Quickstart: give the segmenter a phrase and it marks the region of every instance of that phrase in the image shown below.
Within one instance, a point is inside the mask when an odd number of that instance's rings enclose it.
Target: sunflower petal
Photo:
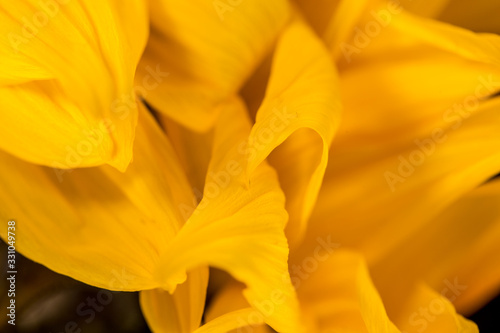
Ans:
[[[403,5],[405,9],[415,14],[427,17],[438,17],[445,9],[452,0],[438,0],[430,2],[426,2],[409,0],[401,0],[401,4]]]
[[[422,280],[455,303],[457,308],[463,312],[470,313],[477,309],[495,295],[500,287],[500,260],[498,256],[499,247],[497,241],[500,234],[500,212],[498,208],[500,197],[500,182],[494,181],[476,188],[451,206],[433,220],[433,222],[412,235],[411,246],[401,246],[390,254],[374,268],[376,276],[390,276],[396,269],[400,272],[396,281],[387,280],[383,285],[386,294],[401,295],[401,291],[407,289],[407,284],[400,285],[402,280],[411,283],[416,280]]]
[[[311,26],[318,35],[322,36],[332,18],[335,13],[340,1],[341,0],[322,0],[313,2],[305,0],[294,0],[301,13],[307,21],[309,26]]]
[[[202,267],[189,273],[186,282],[179,286],[172,295],[165,291],[160,289],[147,290],[140,293],[141,308],[150,328],[155,332],[167,332],[190,333],[196,330],[200,325],[204,309],[206,292],[208,281],[208,267]]]
[[[354,2],[346,0],[340,0],[337,8],[327,27],[322,36],[326,44],[331,46],[333,58],[335,60],[339,57],[341,48],[339,46],[344,44],[351,36],[353,32],[357,27],[355,26],[364,13],[368,11],[373,4],[371,0],[361,0]]]
[[[153,31],[144,56],[138,71],[138,83],[150,81],[152,70],[160,69],[170,74],[168,78],[145,86],[143,96],[152,106],[188,128],[202,132],[212,127],[220,110],[220,104],[237,93],[245,81],[270,49],[275,38],[289,18],[290,9],[287,1],[281,0],[269,2],[264,0],[252,1],[220,1],[197,1],[182,2],[171,0],[153,0],[151,4],[151,16]]]
[[[477,102],[500,91],[500,37],[491,35],[480,35],[444,24],[416,18],[405,14],[399,14],[377,37],[368,40],[369,44],[360,44],[362,34],[352,40],[350,45],[361,53],[346,52],[342,65],[341,85],[343,102],[346,110],[341,130],[336,140],[347,151],[354,145],[365,145],[367,151],[378,151],[380,147],[390,150],[405,140],[409,141],[422,136],[431,135],[432,129],[453,125],[458,126],[464,109],[475,109]],[[369,26],[366,20],[361,22],[360,26]],[[396,133],[402,140],[392,140]],[[462,40],[454,46],[451,41]]]
[[[156,116],[162,126],[165,130],[180,161],[195,195],[199,201],[203,195],[203,190],[205,183],[205,177],[207,176],[208,168],[211,158],[214,132],[213,134],[213,130],[203,133],[193,131],[172,120],[159,112]]]
[[[417,144],[410,142],[403,143],[402,147],[386,156],[374,157],[367,153],[360,162],[352,162],[349,155],[357,152],[352,148],[347,156],[342,154],[334,155],[312,219],[312,232],[319,235],[327,233],[335,234],[341,243],[363,249],[371,265],[386,254],[394,250],[394,246],[400,245],[409,240],[413,233],[433,221],[433,218],[456,200],[498,173],[500,169],[500,139],[497,134],[499,130],[498,113],[500,109],[500,98],[480,103],[475,114],[471,116],[456,129],[441,130],[437,141],[432,141],[432,137],[420,137]],[[324,220],[333,222],[325,225]],[[360,199],[365,203],[360,206]]]
[[[467,1],[457,0],[449,0],[447,5],[437,18],[442,21],[469,29],[476,32],[480,32],[500,34],[500,22],[490,13],[498,13],[500,10],[500,3],[495,1],[483,0],[476,0],[473,5]]]
[[[311,327],[309,331],[364,331],[372,333],[387,332],[399,332],[395,326],[388,317],[381,299],[371,280],[366,264],[360,254],[344,250],[338,250],[331,254],[326,253],[320,254],[325,251],[314,251],[314,257],[296,257],[291,266],[298,265],[304,270],[294,279],[301,279],[297,289],[302,306],[311,318],[316,328]],[[315,267],[310,263],[315,262]]]
[[[331,150],[331,161],[314,217],[316,233],[332,232],[339,236],[339,242],[365,248],[369,263],[394,245],[424,225],[455,200],[497,173],[495,132],[496,116],[494,101],[486,101],[500,89],[500,77],[497,50],[500,46],[500,37],[475,34],[437,22],[417,18],[402,13],[349,64],[345,61],[342,66],[341,85],[345,110],[342,123]],[[448,42],[439,45],[446,35],[449,40],[465,40],[454,48]],[[359,230],[365,230],[364,235],[371,235],[369,247]],[[376,238],[379,233],[392,237]],[[359,206],[360,198],[365,198],[363,205]],[[435,27],[433,39],[430,27]],[[423,198],[415,203],[414,197]],[[333,222],[324,225],[325,219]]]
[[[451,52],[469,60],[477,61],[497,67],[500,66],[500,37],[492,34],[476,34],[467,30],[431,20],[427,20],[412,16],[405,13],[403,13],[394,19],[393,23],[395,28],[408,35],[436,46],[446,51]]]
[[[199,328],[193,333],[207,333],[228,332],[248,326],[246,322],[241,318],[246,318],[253,317],[258,318],[254,321],[255,325],[264,323],[263,317],[260,315],[258,311],[250,307],[242,309],[233,311],[216,318]],[[251,328],[252,332],[254,332],[254,328]]]
[[[173,241],[164,252],[157,275],[157,281],[165,281],[164,288],[172,291],[177,284],[185,280],[186,271],[201,265],[208,265],[224,270],[246,285],[245,296],[250,304],[262,313],[268,323],[277,329],[287,331],[294,327],[300,327],[298,320],[298,303],[287,272],[288,247],[283,231],[287,217],[284,207],[284,198],[273,170],[263,162],[250,177],[250,184],[245,183],[245,155],[240,154],[237,149],[239,144],[247,138],[250,129],[250,125],[241,101],[236,101],[232,104],[228,105],[215,130],[214,147],[205,185],[204,197]],[[280,293],[280,304],[274,304],[271,300],[275,293]],[[268,306],[272,306],[274,311],[267,311]]]
[[[0,12],[0,61],[13,67],[4,66],[0,74],[0,106],[2,110],[0,148],[30,162],[67,169],[99,165],[107,163],[123,171],[131,160],[134,131],[137,120],[133,84],[135,69],[147,37],[147,20],[144,1],[139,0],[129,1],[125,6],[118,1],[112,1],[102,5],[88,0],[67,2],[29,0],[21,3],[4,3]],[[113,124],[114,130],[94,134],[103,121]],[[74,132],[67,136],[59,134],[61,128],[68,128],[62,133]],[[7,140],[14,133],[19,140]],[[93,144],[99,136],[101,143]]]
[[[273,331],[268,326],[264,324],[263,317],[257,310],[249,311],[244,310],[250,308],[250,304],[246,300],[243,295],[244,285],[231,280],[215,295],[208,308],[205,313],[206,324],[199,330],[201,331],[209,327],[216,327],[219,325],[230,325],[234,328],[244,328],[256,333],[268,333]],[[237,333],[239,330],[228,331],[228,332]],[[232,322],[232,324],[225,324],[226,321]]]
[[[300,238],[317,196],[327,162],[328,150],[339,122],[341,110],[336,71],[332,65],[327,52],[319,40],[302,21],[295,20],[282,34],[275,51],[270,79],[264,100],[257,113],[256,120],[247,143],[240,147],[240,151],[248,156],[247,175],[251,174],[261,162],[265,160],[272,151],[287,140],[284,146],[276,151],[273,166],[278,170],[287,198],[287,206],[291,220],[287,230],[287,236],[293,242]],[[309,142],[313,146],[304,146],[303,142]]]
[[[59,171],[25,162],[0,151],[2,160],[0,181],[1,185],[0,197],[3,203],[0,213],[3,219],[14,219],[17,223],[16,231],[23,236],[17,239],[18,250],[29,258],[55,271],[92,285],[108,289],[131,291],[153,289],[161,286],[161,282],[153,279],[161,252],[183,224],[182,215],[178,203],[192,200],[193,196],[173,150],[151,115],[142,109],[135,144],[136,161],[132,163],[127,172],[122,173],[108,166]],[[1,235],[5,240],[6,234],[2,231]]]
[[[425,285],[421,284],[413,289],[411,296],[407,298],[405,302],[400,302],[397,306],[398,316],[395,322],[403,332],[412,333],[421,332],[425,330],[433,332],[451,332],[478,333],[479,331],[475,323],[462,317],[461,315],[457,314],[451,302],[441,295]]]
[[[188,217],[181,208],[181,203],[190,202],[195,202],[196,198],[190,190],[190,186],[183,169],[169,140],[156,122],[154,118],[143,105],[139,104],[141,120],[137,128],[137,137],[135,145],[135,153],[136,157],[125,174],[120,173],[109,167],[103,167],[103,171],[107,176],[127,197],[136,206],[152,219],[162,218],[165,229],[161,234],[167,243],[176,234]]]

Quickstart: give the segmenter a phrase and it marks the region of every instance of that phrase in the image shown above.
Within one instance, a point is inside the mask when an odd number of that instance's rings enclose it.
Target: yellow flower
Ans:
[[[494,97],[500,90],[500,36],[474,33],[465,29],[482,30],[470,16],[461,15],[459,1],[439,1],[427,6],[389,1],[200,1],[163,0],[93,3],[86,1],[45,0],[1,5],[2,61],[9,66],[0,74],[3,136],[0,146],[0,218],[16,220],[18,251],[57,272],[104,289],[140,292],[141,308],[153,332],[226,332],[231,330],[297,332],[477,332],[477,326],[457,313],[469,314],[494,295],[500,284],[497,259],[499,180],[487,181],[500,172],[499,99]],[[498,23],[485,20],[483,28],[498,33]]]
[[[305,1],[300,4],[319,34],[324,37],[339,68],[343,108],[342,122],[331,147],[327,172],[303,242],[291,249],[289,269],[309,331],[332,332],[477,332],[477,326],[455,313],[454,305],[463,313],[472,313],[499,290],[498,255],[499,217],[496,207],[500,197],[498,181],[486,182],[500,171],[498,124],[500,101],[494,97],[500,89],[500,36],[474,34],[462,29],[412,16],[390,3],[364,7],[359,11],[348,1],[339,4],[331,21],[323,22],[324,13]],[[238,297],[243,286],[231,282],[217,295],[205,317],[210,319],[245,306],[245,301]],[[243,314],[235,321],[238,325],[259,324],[257,314]],[[270,311],[279,304],[270,300],[260,311]],[[289,163],[283,159],[277,161],[277,170],[285,170]],[[241,331],[266,331],[262,325]]]

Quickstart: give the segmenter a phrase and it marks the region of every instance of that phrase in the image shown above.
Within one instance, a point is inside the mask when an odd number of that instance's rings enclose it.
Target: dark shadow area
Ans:
[[[0,240],[0,303],[1,311],[0,332],[7,333],[33,333],[37,332],[54,333],[68,332],[77,333],[150,333],[140,309],[138,293],[126,292],[114,292],[93,287],[54,272],[16,253],[15,266],[16,270],[14,288],[7,278],[13,275],[8,273],[7,256],[8,249],[5,243]],[[15,300],[15,326],[7,322],[12,319],[7,316],[7,307],[11,305],[11,300]]]
[[[500,333],[500,295],[499,295],[491,301],[481,309],[474,314],[468,318],[472,320],[478,325],[480,333]]]

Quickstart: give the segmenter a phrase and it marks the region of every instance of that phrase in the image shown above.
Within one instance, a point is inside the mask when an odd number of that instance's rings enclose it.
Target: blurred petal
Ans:
[[[318,35],[318,36],[322,36],[332,18],[336,11],[338,4],[342,0],[320,0],[316,1],[302,0],[294,0],[303,15],[306,19],[308,23],[314,30]]]
[[[302,264],[302,268],[311,274],[302,273],[294,278],[303,278],[297,288],[302,307],[315,323],[316,328],[310,328],[310,331],[325,332],[368,332],[372,333],[391,332],[399,332],[395,326],[388,318],[381,299],[370,278],[366,264],[361,255],[353,252],[339,250],[330,255],[315,253],[315,257],[295,257],[292,265]],[[317,268],[311,264],[315,260]]]
[[[197,199],[201,200],[205,183],[205,179],[207,176],[208,168],[212,154],[213,137],[214,135],[213,130],[203,133],[193,131],[170,119],[161,113],[156,115],[168,136],[184,170]]]
[[[477,0],[472,3],[465,0],[448,0],[448,4],[437,18],[445,22],[478,32],[484,32],[500,34],[500,22],[494,13],[500,12],[500,4],[498,1],[482,0]]]
[[[340,0],[338,6],[325,31],[322,36],[326,44],[330,46],[332,50],[333,59],[337,59],[340,55],[341,46],[350,38],[355,30],[359,29],[356,25],[363,14],[369,11],[373,4],[372,2],[378,3],[378,1],[362,0],[354,1],[344,0]]]
[[[205,298],[208,281],[208,267],[203,267],[195,270],[189,273],[186,282],[180,285],[172,295],[165,291],[160,289],[156,289],[144,291],[140,293],[141,308],[150,328],[155,332],[163,332],[190,333],[194,331],[200,326],[205,304]]]
[[[273,165],[277,170],[287,198],[287,207],[291,220],[287,230],[287,236],[293,242],[300,238],[316,198],[327,162],[328,149],[339,123],[341,110],[337,87],[337,74],[331,63],[328,53],[319,40],[302,22],[296,20],[282,33],[274,55],[272,71],[265,98],[257,114],[256,120],[247,143],[239,147],[240,152],[248,155],[248,166],[246,174],[250,175],[268,156],[276,148],[285,142],[275,153]],[[304,146],[303,142],[310,142],[309,146]]]
[[[30,164],[2,152],[0,197],[3,203],[0,214],[3,219],[15,219],[19,236],[17,240],[18,250],[29,258],[57,272],[98,287],[114,290],[136,291],[159,287],[162,282],[154,280],[154,272],[161,252],[183,223],[177,202],[184,202],[192,197],[187,181],[183,175],[174,153],[167,140],[150,115],[143,110],[139,123],[135,145],[136,160],[125,174],[107,166],[72,170],[56,170]],[[2,238],[6,239],[6,233],[1,231]]]
[[[157,82],[143,92],[143,97],[158,110],[191,129],[202,131],[209,129],[217,118],[223,104],[237,92],[271,47],[278,34],[289,18],[290,9],[287,1],[282,0],[272,1],[234,1],[230,4],[223,1],[197,1],[182,2],[171,0],[153,0],[151,4],[151,15],[153,31],[138,73],[138,81],[146,82],[155,70],[168,71],[170,75],[167,79]]]
[[[166,243],[177,233],[189,216],[181,208],[181,203],[196,201],[190,189],[189,182],[170,142],[152,116],[141,104],[140,108],[142,120],[137,129],[138,136],[134,153],[136,157],[125,174],[121,174],[110,168],[102,168],[108,178],[114,182],[114,186],[118,187],[134,205],[140,209],[147,216],[152,219],[161,219],[167,229],[159,235],[164,238]]]
[[[409,11],[418,15],[429,17],[436,17],[440,15],[450,2],[454,0],[445,0],[423,1],[401,0],[401,4]],[[469,7],[474,7],[473,5]]]
[[[478,333],[479,331],[475,323],[457,314],[451,303],[443,296],[424,285],[419,285],[414,288],[410,297],[405,297],[403,302],[399,302],[395,310],[399,312],[399,317],[394,321],[403,332],[411,333],[422,332],[426,330],[430,332],[450,332],[473,333]]]
[[[393,21],[395,28],[409,36],[431,44],[441,49],[458,55],[466,59],[480,62],[489,65],[500,66],[500,59],[498,56],[500,53],[500,37],[492,34],[476,34],[467,30],[438,22],[422,19],[409,15],[403,13]]]
[[[107,163],[124,171],[132,158],[132,147],[137,117],[133,89],[133,80],[137,62],[146,42],[147,34],[147,19],[144,1],[134,0],[124,5],[117,1],[112,1],[104,5],[89,1],[75,1],[63,3],[31,1],[4,3],[0,12],[0,47],[0,61],[13,67],[4,66],[0,72],[0,107],[4,110],[0,119],[0,148],[29,162],[66,169],[99,165]],[[102,130],[110,124],[114,127],[113,131]]]
[[[341,80],[342,98],[346,110],[341,130],[335,141],[346,151],[363,144],[367,153],[372,152],[381,155],[379,149],[391,150],[405,140],[412,141],[420,136],[431,135],[432,130],[439,127],[459,126],[464,117],[471,108],[474,112],[477,102],[500,91],[500,37],[491,35],[479,35],[440,23],[416,18],[403,14],[392,18],[392,23],[388,26],[364,48],[359,48],[361,53],[347,54],[342,64]],[[451,41],[462,40],[453,47]],[[398,135],[401,140],[393,140],[394,135]],[[354,39],[352,46],[359,45]]]
[[[411,246],[403,245],[391,253],[374,268],[375,276],[380,278],[380,284],[387,294],[392,294],[393,302],[397,304],[402,291],[407,290],[407,286],[417,280],[424,280],[432,287],[454,302],[461,311],[471,313],[499,292],[500,286],[500,260],[498,256],[500,249],[498,242],[500,234],[500,181],[495,181],[479,187],[462,198],[437,217],[429,224],[411,236]],[[399,273],[396,279],[387,279],[396,269]]]
[[[337,236],[339,242],[364,247],[370,262],[387,249],[427,223],[445,207],[498,172],[499,166],[495,160],[497,148],[495,123],[497,106],[484,100],[500,90],[500,76],[497,51],[500,45],[500,38],[492,35],[478,35],[442,24],[401,14],[360,54],[349,64],[344,63],[341,78],[342,95],[345,108],[342,123],[331,150],[331,161],[315,215],[315,235],[329,230]],[[448,41],[441,43],[446,37],[450,40],[465,40],[453,49]],[[365,242],[370,234],[369,246]]]
[[[202,329],[209,327],[216,327],[221,324],[228,325],[239,328],[245,327],[246,330],[257,333],[267,333],[272,332],[270,328],[262,322],[262,315],[255,310],[251,311],[246,311],[251,306],[243,296],[244,288],[243,284],[231,281],[215,295],[205,313],[205,319],[207,323]],[[232,322],[232,324],[225,324],[226,320]],[[230,332],[234,333],[238,332],[238,330],[230,331]]]
[[[245,284],[247,288],[244,293],[249,303],[261,311],[267,322],[276,329],[286,331],[299,326],[298,303],[287,272],[288,247],[283,231],[287,217],[284,207],[284,196],[280,189],[276,175],[266,163],[262,163],[250,176],[248,184],[245,180],[246,156],[238,152],[239,143],[244,142],[250,130],[250,125],[241,101],[233,101],[222,114],[215,130],[214,148],[210,165],[203,198],[187,222],[164,252],[161,261],[161,266],[157,273],[157,279],[164,282],[165,290],[172,290],[186,279],[186,271],[201,265],[208,265],[227,271],[235,278]],[[259,309],[259,305],[267,302],[276,291],[282,295],[283,304],[277,305],[271,313]]]
[[[449,0],[427,1],[422,1],[402,0],[401,2],[404,7],[411,12],[419,15],[432,18],[461,27],[477,32],[493,33],[500,34],[500,22],[493,13],[498,13],[500,10],[500,3],[496,1],[486,0],[477,0],[473,2],[465,0]]]
[[[259,318],[255,320],[255,324],[262,323],[264,322],[262,316],[259,317],[259,312],[252,308],[246,308],[227,313],[209,322],[194,332],[195,333],[210,333],[227,332],[231,332],[242,327],[247,327],[246,322],[241,319],[243,318],[254,317]],[[254,332],[254,328],[251,328],[251,331]]]
[[[419,145],[412,142],[403,143],[401,149],[386,156],[374,157],[369,156],[358,164],[349,162],[349,155],[333,155],[331,164],[313,216],[313,227],[309,230],[316,235],[330,233],[336,236],[340,243],[363,249],[371,265],[384,255],[394,250],[394,246],[408,241],[415,231],[429,224],[435,216],[456,200],[498,173],[500,169],[500,139],[497,134],[499,130],[498,113],[500,109],[500,98],[481,103],[475,114],[471,116],[457,129],[441,130],[438,142],[428,137],[419,138]],[[353,154],[357,151],[353,149],[349,153]],[[313,235],[307,238],[314,239]]]

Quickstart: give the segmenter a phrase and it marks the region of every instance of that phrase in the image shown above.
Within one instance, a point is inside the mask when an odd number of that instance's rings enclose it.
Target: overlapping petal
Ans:
[[[213,147],[212,158],[207,176],[202,200],[195,208],[190,218],[165,250],[161,258],[161,265],[157,272],[157,280],[164,281],[163,288],[171,291],[186,279],[186,271],[201,265],[210,265],[224,270],[246,285],[245,296],[250,304],[263,314],[267,323],[279,330],[288,331],[300,326],[297,300],[287,272],[288,248],[284,232],[287,216],[284,206],[284,197],[280,189],[275,172],[263,161],[247,179],[246,168],[247,156],[238,151],[239,144],[245,142],[250,130],[250,124],[241,101],[236,100],[228,105],[216,126]],[[274,293],[280,293],[284,301],[270,313],[262,312],[258,305],[269,301]],[[188,208],[192,203],[186,202],[184,207]]]
[[[228,332],[235,333],[239,331],[246,330],[258,333],[268,333],[273,331],[264,323],[264,318],[257,310],[252,308],[243,295],[244,285],[233,281],[228,281],[227,284],[220,289],[211,302],[205,313],[206,324],[195,333],[208,332],[211,328],[215,332],[223,330]],[[267,311],[272,311],[272,307],[268,307]],[[281,302],[279,297],[275,299]]]
[[[75,170],[63,175],[62,184],[52,169],[32,165],[5,154],[6,163],[2,174],[12,175],[2,178],[5,209],[1,216],[17,219],[22,237],[19,241],[19,250],[36,261],[42,262],[55,271],[66,274],[93,285],[110,289],[129,290],[143,290],[161,288],[173,293],[178,284],[184,283],[188,271],[209,265],[224,269],[247,285],[246,296],[252,306],[266,301],[277,289],[286,301],[270,314],[265,314],[269,324],[286,330],[297,325],[288,318],[298,318],[298,305],[287,272],[288,249],[284,231],[287,216],[284,206],[284,199],[275,173],[263,162],[249,178],[250,184],[245,182],[245,156],[238,152],[237,144],[244,141],[251,128],[241,103],[236,101],[228,109],[223,122],[218,125],[214,145],[213,156],[207,177],[215,175],[206,182],[203,200],[198,205],[172,147],[148,111],[142,110],[135,146],[137,159],[124,174],[108,167]],[[37,198],[41,204],[29,212],[23,209],[22,198],[35,203]],[[117,285],[115,275],[123,270],[128,279],[124,285]],[[183,216],[183,205],[193,205],[193,211]],[[71,204],[77,200],[82,205],[75,210]],[[156,302],[152,291],[147,303]],[[41,232],[50,227],[51,235]],[[46,194],[42,194],[47,188],[52,189]],[[57,255],[58,261],[50,260]]]
[[[279,146],[271,160],[280,177],[280,182],[287,196],[287,209],[290,215],[290,222],[287,228],[287,235],[291,242],[297,241],[302,235],[306,222],[316,198],[327,162],[327,153],[335,132],[339,124],[341,109],[337,87],[337,74],[332,65],[326,50],[319,40],[303,22],[297,19],[287,27],[280,38],[274,55],[271,74],[264,99],[256,115],[256,120],[247,142],[239,147],[240,152],[245,153],[248,158],[247,174],[252,174],[253,170]]]
[[[413,288],[410,296],[405,297],[404,301],[393,308],[393,311],[398,313],[396,316],[395,322],[402,331],[410,333],[419,332],[426,330],[434,332],[451,332],[478,333],[479,331],[476,325],[471,321],[462,317],[461,315],[457,314],[451,302],[442,295],[422,283]]]
[[[208,267],[200,267],[189,273],[185,283],[180,285],[173,294],[161,289],[156,289],[144,291],[140,293],[141,308],[150,328],[155,332],[170,332],[187,333],[194,332],[200,325],[205,305],[205,299],[208,280]]]
[[[453,0],[447,0],[425,1],[403,0],[399,2],[404,6],[406,10],[410,11],[415,14],[427,17],[438,17]]]
[[[396,304],[409,285],[418,280],[424,281],[431,287],[440,292],[454,303],[459,310],[464,313],[470,313],[496,293],[500,287],[498,249],[497,240],[499,233],[499,212],[498,207],[500,182],[493,181],[473,190],[436,217],[432,223],[413,234],[410,247],[406,243],[391,253],[374,268],[375,275],[380,282],[380,286],[388,296],[387,300]],[[397,279],[386,279],[394,271],[398,271]]]
[[[17,223],[17,249],[29,258],[45,265],[53,270],[92,285],[113,290],[137,291],[159,287],[161,283],[153,279],[160,252],[184,223],[177,202],[184,202],[193,196],[173,150],[150,114],[142,108],[135,146],[136,160],[124,174],[109,166],[61,171],[28,163],[2,152],[2,171],[0,196],[2,200],[1,215],[3,219],[14,219]],[[2,238],[7,237],[2,230]]]
[[[137,121],[137,111],[134,100],[133,83],[136,66],[146,42],[147,28],[146,6],[143,0],[128,1],[126,6],[114,0],[104,5],[86,1],[29,1],[4,3],[0,12],[1,21],[0,58],[3,65],[0,74],[0,107],[4,110],[1,115],[1,149],[30,162],[63,169],[109,164],[123,171],[131,160],[135,126]],[[64,44],[64,51],[59,47]]]
[[[494,1],[482,0],[476,1],[472,4],[466,1],[460,0],[442,0],[430,2],[425,2],[406,0],[400,1],[406,9],[416,14],[436,19],[477,32],[493,33],[500,34],[500,24],[493,13],[500,11],[500,3]]]
[[[286,0],[271,1],[198,1],[181,2],[173,0],[153,0],[151,4],[152,33],[144,56],[139,67],[138,78],[139,82],[156,69],[169,72],[170,76],[149,89],[143,91],[144,98],[159,111],[191,129],[203,131],[212,127],[224,103],[235,95],[266,53],[270,51],[273,43],[290,16],[290,6]]]
[[[426,138],[420,138],[421,146],[409,141],[399,152],[378,158],[368,157],[359,164],[353,163],[349,168],[342,163],[349,163],[349,158],[341,155],[331,165],[314,214],[314,225],[310,231],[320,234],[327,232],[334,234],[339,242],[364,248],[371,264],[395,246],[408,241],[416,230],[432,222],[433,218],[449,205],[497,173],[500,168],[498,128],[498,100],[492,100],[481,105],[476,114],[467,119],[459,129],[443,132],[439,142]],[[359,205],[360,198],[367,198]]]
[[[440,331],[477,332],[477,327],[454,311],[472,312],[500,288],[498,267],[484,264],[497,261],[499,180],[487,181],[500,172],[500,37],[490,34],[478,34],[421,16],[456,22],[479,31],[496,31],[496,22],[485,20],[484,25],[472,25],[465,15],[456,16],[461,1],[445,0],[424,6],[415,2],[405,6],[415,14],[399,10],[399,2],[368,1],[297,2],[312,30],[288,1],[194,1],[152,0],[149,5],[153,32],[134,81],[134,73],[145,44],[147,31],[145,3],[138,0],[123,5],[114,0],[101,6],[86,0],[71,2],[56,0],[36,3],[32,1],[0,8],[1,47],[0,92],[1,121],[0,218],[17,220],[17,246],[22,253],[52,269],[98,287],[130,291],[141,290],[141,306],[151,329],[160,332],[213,332],[243,329],[288,332],[403,332]],[[204,317],[209,266],[231,274],[222,280],[227,285],[209,290],[208,311]],[[331,238],[358,252],[331,250]],[[56,51],[61,41],[69,46],[67,52]],[[138,93],[150,109],[135,101]],[[491,7],[480,1],[479,11]],[[243,94],[250,112],[238,96]],[[482,222],[472,225],[478,214]]]
[[[500,3],[493,1],[489,1],[485,0],[475,1],[473,6],[462,0],[449,0],[447,5],[438,17],[438,19],[448,23],[466,28],[476,32],[483,32],[500,34],[500,24],[493,13],[497,13],[500,9]]]
[[[368,254],[374,259],[400,237],[423,225],[448,205],[498,172],[497,149],[495,122],[498,102],[485,100],[499,89],[499,69],[496,58],[500,39],[492,35],[478,35],[439,23],[400,15],[367,47],[351,65],[344,64],[341,74],[342,97],[345,108],[342,124],[331,151],[331,161],[317,211],[318,227],[324,231],[326,218],[341,243],[357,243],[370,234],[371,239]],[[455,46],[439,42],[446,37],[465,41]],[[443,70],[435,64],[448,69],[436,78],[436,72]],[[373,78],[375,85],[363,78],[367,76]],[[429,25],[434,27],[435,34],[431,35]],[[383,242],[376,234],[385,234]],[[414,37],[409,40],[410,30]],[[415,195],[422,198],[415,201]],[[441,54],[438,49],[446,49]]]
[[[295,276],[301,280],[297,290],[304,310],[310,318],[311,326],[309,331],[320,332],[368,332],[372,333],[387,332],[400,332],[387,315],[381,299],[371,280],[366,263],[360,254],[344,250],[336,250],[332,253],[323,251],[323,253],[313,251],[306,257],[299,256],[293,257],[294,261],[291,265],[300,265],[302,270],[301,275]]]

